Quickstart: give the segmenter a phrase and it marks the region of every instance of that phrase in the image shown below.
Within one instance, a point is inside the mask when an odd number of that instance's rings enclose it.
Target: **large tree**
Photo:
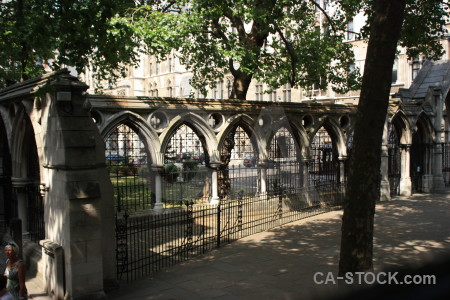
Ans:
[[[447,17],[446,5],[440,0],[373,0],[360,3],[365,11],[368,18],[365,34],[369,40],[355,125],[354,140],[346,200],[344,206],[339,272],[342,275],[347,272],[367,271],[372,269],[375,202],[379,197],[382,134],[388,107],[392,72],[392,68],[398,45],[406,47],[410,57],[414,57],[420,53],[435,59],[439,58],[443,52],[439,41],[444,33],[445,18]],[[359,1],[354,1],[357,6]]]
[[[309,88],[314,85],[322,88],[331,87],[340,93],[358,87],[358,72],[350,72],[350,66],[353,61],[353,53],[350,44],[344,42],[347,23],[352,14],[351,6],[345,5],[345,1],[328,1],[329,9],[320,6],[319,1],[305,0],[238,0],[230,1],[194,0],[176,0],[172,1],[158,1],[130,10],[129,18],[121,18],[117,21],[132,25],[139,39],[143,41],[149,54],[155,54],[161,57],[173,50],[177,51],[181,60],[193,73],[192,85],[200,90],[208,84],[213,85],[216,80],[222,80],[227,72],[233,75],[233,85],[230,98],[245,99],[252,79],[265,82],[272,88],[277,88],[285,84]],[[325,17],[317,20],[318,13],[326,11]]]
[[[136,61],[137,48],[138,44],[133,38],[133,31],[123,24],[114,22],[113,18],[125,13],[135,5],[135,1],[107,0],[80,0],[76,1],[62,0],[10,0],[0,2],[0,87],[42,74],[47,63],[54,70],[67,66],[75,67],[80,73],[88,64],[101,79],[110,75],[119,76],[124,69],[124,63]]]

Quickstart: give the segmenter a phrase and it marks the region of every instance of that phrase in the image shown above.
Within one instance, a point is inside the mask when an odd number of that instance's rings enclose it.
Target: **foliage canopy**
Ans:
[[[125,13],[136,4],[129,5],[129,1],[113,0],[80,0],[76,1],[60,0],[53,1],[47,0],[11,0],[9,1],[0,1],[0,87],[42,74],[47,63],[54,70],[67,66],[75,67],[79,73],[88,65],[101,77],[111,76],[111,70],[115,70],[112,77],[120,75],[124,68],[123,63],[136,62],[138,42],[133,39],[133,33],[130,28],[123,24],[115,22],[113,17],[117,17]]]

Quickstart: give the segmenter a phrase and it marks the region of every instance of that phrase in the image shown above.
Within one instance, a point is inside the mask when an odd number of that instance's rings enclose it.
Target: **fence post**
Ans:
[[[127,222],[128,216],[127,212],[125,212],[122,219],[117,213],[116,216],[116,249],[117,271],[117,277],[120,279],[125,272],[128,281],[129,272],[128,271],[128,244],[127,237],[128,239],[127,232],[128,226]]]
[[[221,205],[219,201],[219,204],[217,206],[217,239],[217,248],[220,248],[221,240]]]

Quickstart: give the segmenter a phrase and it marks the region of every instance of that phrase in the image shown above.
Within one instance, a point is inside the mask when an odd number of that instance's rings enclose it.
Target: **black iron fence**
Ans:
[[[333,185],[324,185],[293,190],[284,194],[274,195],[261,195],[253,197],[242,197],[232,201],[222,201],[219,206],[203,205],[188,205],[167,210],[162,214],[156,214],[151,212],[128,214],[117,214],[116,219],[117,261],[117,278],[128,281],[146,276],[165,267],[173,265],[192,257],[206,252],[237,239],[297,220],[339,208],[343,202],[344,191],[341,187]]]
[[[445,186],[448,187],[450,186],[450,144],[448,143],[442,143],[442,169],[444,180]]]
[[[190,203],[205,203],[209,201],[211,194],[211,174],[212,170],[194,160],[190,160],[182,163],[170,164],[165,164],[162,178],[162,200],[166,207],[177,206],[183,205],[187,201]]]
[[[30,240],[36,242],[36,243],[40,240],[45,239],[44,211],[44,199],[41,193],[39,185],[31,185],[27,187],[28,207],[29,214],[28,215],[28,229]]]

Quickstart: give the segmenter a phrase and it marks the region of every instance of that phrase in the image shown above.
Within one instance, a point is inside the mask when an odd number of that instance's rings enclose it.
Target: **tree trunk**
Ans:
[[[347,194],[344,206],[339,270],[339,274],[343,275],[347,272],[367,271],[373,268],[373,231],[375,207],[375,202],[379,199],[381,154],[381,146],[384,123],[386,118],[391,84],[392,70],[397,45],[404,17],[405,0],[377,0],[374,5],[374,13],[371,25],[371,30],[366,58],[360,98],[355,123],[354,139]]]
[[[231,153],[235,145],[234,139],[235,131],[235,130],[229,133],[224,142],[220,155],[221,163],[219,167],[218,174],[218,182],[219,198],[222,200],[227,200],[231,189],[231,183],[229,175],[229,164],[231,157]]]
[[[242,72],[236,72],[233,74],[234,78],[233,83],[233,87],[230,95],[230,99],[234,99],[245,100],[252,78],[252,76],[244,73]]]

